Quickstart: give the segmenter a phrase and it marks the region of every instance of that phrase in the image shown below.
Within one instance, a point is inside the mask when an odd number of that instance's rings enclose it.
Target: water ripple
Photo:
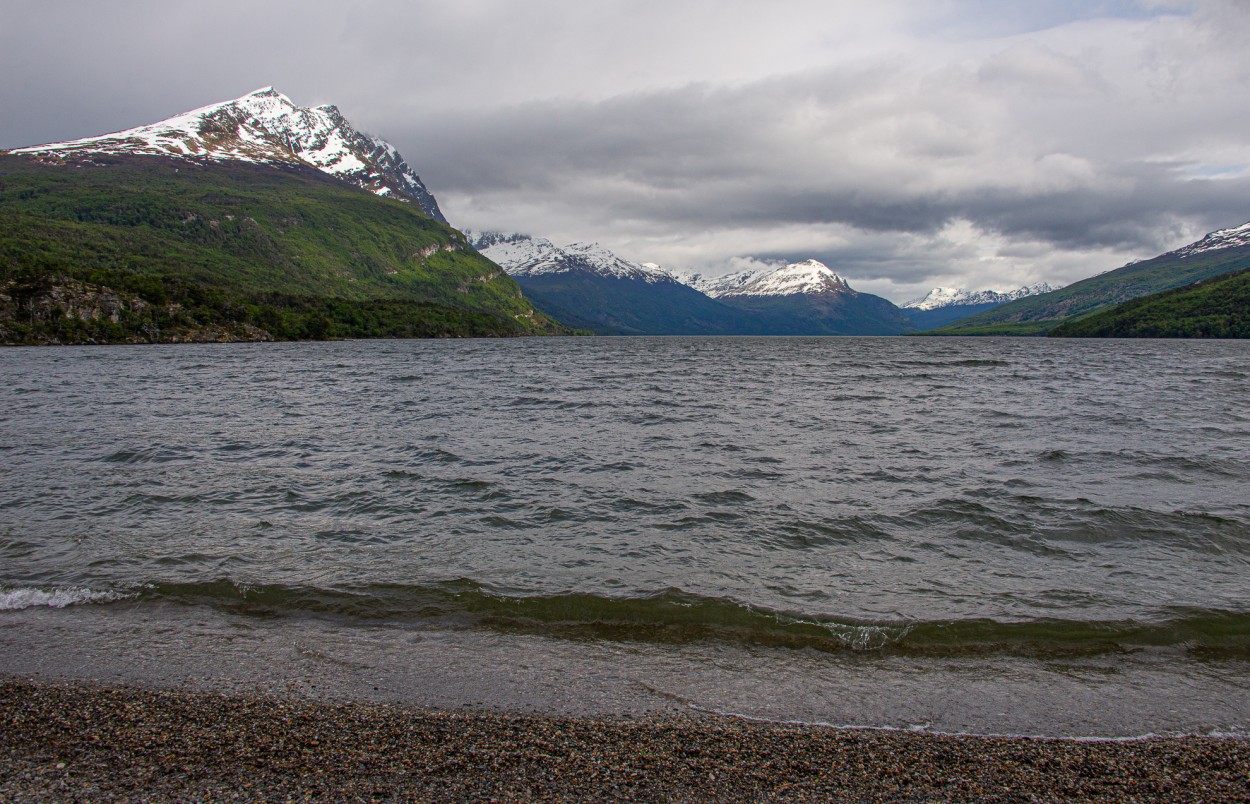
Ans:
[[[1075,343],[998,339],[579,338],[512,341],[386,342],[1,351],[0,582],[35,601],[62,590],[127,590],[138,584],[296,589],[311,599],[347,587],[381,595],[390,585],[432,587],[458,577],[493,590],[597,606],[605,589],[625,600],[684,590],[654,611],[719,600],[820,624],[822,639],[840,639],[828,622],[848,626],[847,644],[875,645],[872,629],[893,622],[1158,621],[1163,606],[1245,613],[1245,575],[1250,559],[1250,392],[1247,345],[1230,342]]]

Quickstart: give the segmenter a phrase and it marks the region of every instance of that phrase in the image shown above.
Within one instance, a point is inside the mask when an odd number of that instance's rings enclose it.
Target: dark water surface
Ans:
[[[437,661],[403,640],[441,638],[440,656],[463,655],[463,665],[430,665],[423,673],[464,678],[470,657],[492,667],[530,649],[533,667],[630,674],[664,700],[764,716],[909,726],[918,715],[881,691],[892,685],[931,701],[935,679],[967,698],[931,728],[1112,731],[1245,730],[1250,709],[1250,345],[1234,342],[835,338],[803,339],[599,338],[204,346],[0,350],[0,639],[28,654],[9,671],[45,666],[36,646],[91,633],[93,663],[125,643],[204,639],[194,651],[220,652],[246,632],[261,656],[297,632],[363,660],[355,676],[403,675],[400,665]],[[495,681],[475,679],[476,694],[491,704]],[[1117,695],[1116,712],[1077,712]]]

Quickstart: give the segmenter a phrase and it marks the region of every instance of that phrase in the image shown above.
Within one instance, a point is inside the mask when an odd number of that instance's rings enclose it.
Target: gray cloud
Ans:
[[[1071,281],[1250,218],[1250,144],[1244,136],[1250,60],[1243,51],[1250,15],[1234,2],[1041,2],[1014,9],[972,0],[942,4],[889,0],[873,4],[788,0],[766,8],[744,0],[467,2],[245,3],[234,0],[192,7],[143,0],[117,4],[9,1],[0,37],[0,146],[11,147],[120,129],[273,84],[301,104],[335,102],[356,124],[393,141],[419,170],[454,223],[480,228],[522,229],[558,240],[598,240],[632,258],[711,272],[728,269],[733,258],[820,258],[870,289],[900,298],[933,284],[1006,287],[1021,281]]]

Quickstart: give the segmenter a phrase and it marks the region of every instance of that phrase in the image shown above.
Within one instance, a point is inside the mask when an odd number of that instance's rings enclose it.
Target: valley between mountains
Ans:
[[[269,86],[238,99],[210,105],[152,124],[97,137],[18,149],[0,157],[0,342],[11,344],[288,340],[338,338],[502,336],[583,333],[618,335],[900,335],[904,334],[1141,335],[1172,337],[1245,337],[1245,278],[1211,289],[1250,267],[1250,224],[1213,233],[1195,244],[1058,289],[1043,283],[1006,292],[935,288],[923,298],[900,305],[854,289],[846,278],[817,260],[767,265],[758,270],[710,276],[632,262],[593,242],[560,246],[530,234],[459,231],[448,223],[434,196],[392,144],[355,129],[334,106],[303,108]],[[1197,299],[1133,308],[1102,329],[1075,324],[1138,299],[1207,282]],[[1149,315],[1150,326],[1130,323],[1133,315]],[[1201,326],[1171,320],[1201,318]]]

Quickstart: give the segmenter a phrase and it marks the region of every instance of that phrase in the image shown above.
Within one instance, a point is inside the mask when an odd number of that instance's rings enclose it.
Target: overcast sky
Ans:
[[[392,141],[418,171],[455,226],[526,232],[562,243],[594,239],[629,259],[718,274],[760,261],[816,257],[849,278],[853,287],[902,302],[936,285],[1004,289],[1040,281],[1065,283],[1182,245],[1208,231],[1250,221],[1250,3],[1233,0],[1020,0],[619,0],[408,0],[196,3],[0,0],[0,149],[116,131],[273,84],[301,106],[334,102],[357,127]]]

